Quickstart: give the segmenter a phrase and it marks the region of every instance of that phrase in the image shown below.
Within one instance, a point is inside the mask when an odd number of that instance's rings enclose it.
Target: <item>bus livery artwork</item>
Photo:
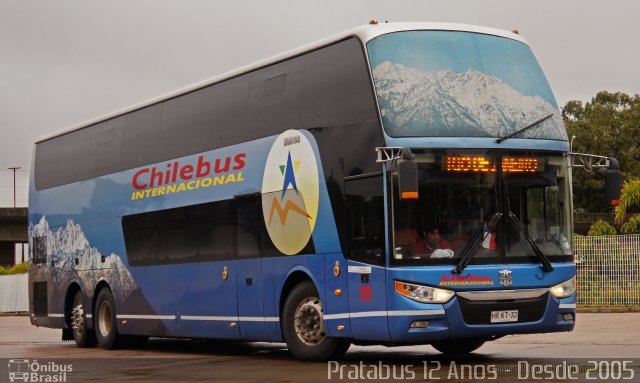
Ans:
[[[292,356],[305,360],[334,360],[346,352],[350,344],[430,344],[442,353],[467,353],[505,335],[571,331],[575,325],[576,301],[572,240],[572,154],[555,98],[529,46],[519,34],[484,27],[436,23],[386,23],[363,26],[323,41],[198,84],[36,142],[29,191],[29,295],[31,324],[62,329],[63,340],[74,340],[77,346],[111,348],[139,345],[151,337],[285,342]],[[608,178],[620,177],[616,160],[597,157],[614,168]]]
[[[312,234],[317,218],[319,197],[318,172],[315,154],[309,141],[302,132],[290,130],[278,136],[272,146],[266,161],[262,185],[262,210],[268,233],[275,246],[283,253],[289,255],[297,254],[306,246]]]

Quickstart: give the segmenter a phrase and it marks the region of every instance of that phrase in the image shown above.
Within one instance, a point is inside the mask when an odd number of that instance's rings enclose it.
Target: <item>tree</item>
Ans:
[[[572,149],[573,152],[587,153],[617,158],[620,162],[621,171],[625,177],[640,177],[640,95],[631,96],[624,93],[610,93],[606,91],[601,91],[591,101],[584,104],[580,101],[570,101],[562,108],[562,113],[569,137],[575,136]],[[611,208],[607,205],[604,195],[604,185],[603,178],[593,173],[589,173],[578,169],[573,172],[574,207],[579,210],[594,212],[608,212]]]
[[[617,234],[615,229],[612,225],[607,222],[602,220],[599,220],[591,225],[587,234],[589,236],[600,236],[615,235]]]
[[[617,224],[622,224],[626,216],[628,210],[633,207],[640,207],[640,179],[636,178],[630,178],[624,182],[621,193],[620,204],[615,209],[615,219]],[[622,234],[640,234],[640,214],[635,214],[622,226],[621,231]]]

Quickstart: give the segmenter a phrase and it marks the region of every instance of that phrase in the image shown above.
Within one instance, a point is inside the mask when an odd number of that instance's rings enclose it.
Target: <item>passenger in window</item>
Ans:
[[[418,254],[435,255],[436,257],[447,258],[452,257],[453,253],[451,245],[447,240],[441,237],[440,228],[436,225],[428,225],[423,233],[423,237],[416,245],[416,251]],[[438,250],[446,250],[444,251],[436,251]]]

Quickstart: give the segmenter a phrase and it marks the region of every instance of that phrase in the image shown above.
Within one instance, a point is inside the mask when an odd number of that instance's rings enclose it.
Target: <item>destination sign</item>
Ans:
[[[494,160],[481,156],[468,156],[453,155],[442,157],[442,170],[449,172],[485,172],[489,173],[498,171]],[[533,157],[502,157],[502,171],[506,173],[530,173],[542,171],[542,165],[540,159]]]

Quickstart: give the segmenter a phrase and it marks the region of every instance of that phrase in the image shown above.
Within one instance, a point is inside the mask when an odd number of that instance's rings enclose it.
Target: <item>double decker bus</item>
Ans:
[[[372,23],[46,138],[36,142],[29,200],[30,276],[29,291],[31,324],[63,329],[63,339],[73,339],[79,347],[113,348],[157,337],[285,342],[294,357],[312,360],[338,358],[352,344],[430,344],[443,353],[465,353],[508,334],[571,331],[575,323],[575,273],[571,247],[572,219],[571,166],[567,135],[552,92],[527,43],[516,33],[467,25],[424,23]]]

